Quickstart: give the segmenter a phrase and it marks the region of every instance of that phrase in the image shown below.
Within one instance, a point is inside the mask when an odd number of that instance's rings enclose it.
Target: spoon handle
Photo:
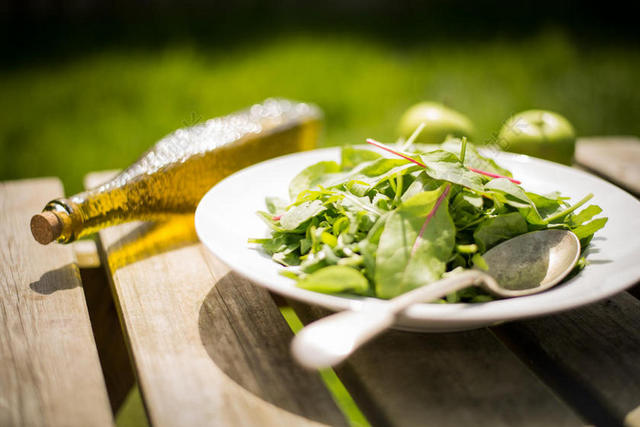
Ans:
[[[469,286],[479,284],[491,277],[486,274],[475,270],[471,270],[418,288],[385,302],[365,303],[361,309],[344,311],[326,317],[304,327],[294,338],[292,344],[292,352],[297,362],[310,369],[318,369],[333,366],[348,358],[356,349],[393,325],[396,315],[411,305],[420,302],[428,302]]]

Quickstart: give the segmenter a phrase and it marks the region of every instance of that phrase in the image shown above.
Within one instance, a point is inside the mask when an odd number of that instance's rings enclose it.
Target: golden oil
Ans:
[[[45,244],[54,240],[61,243],[67,243],[105,227],[135,220],[163,220],[175,215],[192,213],[203,196],[214,184],[236,171],[263,160],[293,152],[315,148],[321,124],[321,111],[313,105],[280,99],[269,99],[262,103],[232,114],[176,131],[162,139],[136,162],[110,181],[94,189],[66,198],[55,199],[46,205],[43,212],[32,219],[32,231],[36,240]]]

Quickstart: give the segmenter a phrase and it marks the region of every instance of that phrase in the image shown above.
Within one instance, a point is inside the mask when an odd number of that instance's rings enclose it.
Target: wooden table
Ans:
[[[91,244],[39,246],[30,236],[28,221],[48,200],[63,194],[59,179],[48,178],[0,183],[0,426],[26,425],[97,426],[114,424],[114,415],[136,378],[150,423],[156,426],[248,425],[347,425],[347,420],[316,372],[304,371],[292,361],[288,347],[293,334],[277,306],[290,303],[304,323],[327,314],[323,310],[275,297],[231,272],[198,243],[189,217],[162,224],[127,224],[99,232],[97,255]],[[426,334],[391,331],[360,350],[335,371],[371,425],[484,425],[640,425],[640,294],[637,287],[606,300],[557,315],[460,333]],[[576,157],[579,164],[639,194],[640,142],[632,138],[594,138],[580,141]],[[105,173],[87,176],[87,185],[93,185],[106,178]]]

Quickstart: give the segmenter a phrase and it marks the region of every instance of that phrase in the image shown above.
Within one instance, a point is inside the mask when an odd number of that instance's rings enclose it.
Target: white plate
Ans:
[[[409,308],[396,324],[397,328],[426,331],[446,331],[471,329],[511,320],[554,313],[573,308],[605,298],[632,286],[640,277],[640,202],[621,189],[603,180],[581,171],[547,161],[511,153],[492,152],[484,154],[491,156],[502,166],[510,170],[527,190],[542,193],[558,191],[576,201],[591,192],[596,196],[590,202],[601,206],[609,220],[605,227],[597,233],[590,246],[587,259],[590,263],[581,273],[569,281],[546,292],[526,297],[471,304],[418,304]],[[282,295],[337,311],[357,307],[365,299],[361,297],[346,297],[317,293],[295,287],[293,280],[279,275],[280,266],[274,262],[255,245],[248,243],[248,238],[268,237],[268,229],[255,212],[265,209],[265,196],[278,196],[287,199],[288,185],[292,178],[305,167],[322,160],[339,160],[340,148],[327,148],[284,156],[257,164],[238,172],[215,185],[202,199],[196,211],[195,224],[198,237],[211,251],[232,269],[256,283]]]

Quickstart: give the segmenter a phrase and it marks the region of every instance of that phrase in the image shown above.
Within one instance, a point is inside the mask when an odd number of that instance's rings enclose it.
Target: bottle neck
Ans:
[[[58,235],[53,235],[53,240],[59,243],[68,243],[78,238],[83,228],[83,221],[79,214],[79,210],[75,204],[69,200],[64,198],[61,198],[50,201],[43,210],[45,212],[51,212],[57,217],[61,226],[56,228],[55,233]]]

